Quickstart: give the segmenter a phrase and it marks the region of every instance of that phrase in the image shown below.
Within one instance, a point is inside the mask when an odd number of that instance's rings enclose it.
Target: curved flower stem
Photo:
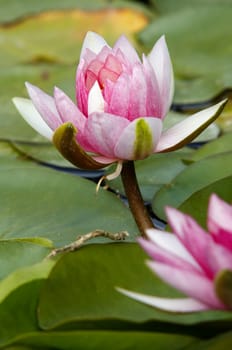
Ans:
[[[121,176],[125,191],[129,204],[132,213],[142,236],[146,238],[146,229],[151,228],[155,228],[145,206],[138,184],[133,161],[123,162],[123,166]]]

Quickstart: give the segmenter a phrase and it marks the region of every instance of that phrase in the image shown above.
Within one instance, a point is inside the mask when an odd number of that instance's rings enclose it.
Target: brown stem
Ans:
[[[155,228],[145,206],[138,184],[133,161],[129,161],[124,163],[122,169],[121,176],[125,191],[129,204],[132,213],[142,236],[146,238],[146,229],[151,228]]]

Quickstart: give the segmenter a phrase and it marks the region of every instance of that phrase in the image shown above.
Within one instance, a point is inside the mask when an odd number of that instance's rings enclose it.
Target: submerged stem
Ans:
[[[124,163],[122,169],[121,176],[125,191],[129,204],[132,213],[142,236],[146,238],[146,229],[151,228],[155,228],[145,206],[138,184],[133,161],[129,161]]]

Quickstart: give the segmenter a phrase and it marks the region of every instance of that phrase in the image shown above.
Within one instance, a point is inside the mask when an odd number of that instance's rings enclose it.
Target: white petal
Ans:
[[[165,152],[175,150],[181,147],[190,142],[197,136],[212,122],[218,117],[226,104],[227,100],[223,100],[223,101],[217,104],[206,109],[196,113],[170,128],[162,133],[158,144],[155,152]]]
[[[35,107],[30,99],[16,97],[12,99],[15,106],[26,122],[39,133],[50,140],[52,140],[53,131],[50,128],[45,122]]]
[[[192,256],[184,246],[178,239],[174,234],[164,232],[164,231],[153,229],[147,229],[146,233],[149,239],[160,247],[169,252],[183,259],[187,262],[191,264],[199,270],[201,270],[199,266]]]
[[[89,31],[86,35],[83,43],[81,51],[80,58],[81,60],[85,54],[86,49],[88,49],[95,53],[96,54],[98,54],[104,46],[105,46],[109,47],[105,40],[104,40],[102,36],[101,36],[96,33]]]
[[[96,81],[93,86],[89,92],[88,99],[88,115],[95,112],[104,112],[105,106],[105,101],[102,94],[101,90],[97,81]]]
[[[200,311],[209,309],[210,308],[206,305],[198,301],[191,298],[180,298],[176,299],[172,298],[164,298],[151,296],[134,292],[130,291],[120,288],[116,288],[118,291],[127,296],[138,301],[156,308],[172,312],[185,312]]]

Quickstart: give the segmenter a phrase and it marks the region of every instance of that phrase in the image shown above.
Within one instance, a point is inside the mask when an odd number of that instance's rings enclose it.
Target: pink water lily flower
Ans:
[[[150,269],[164,281],[175,288],[186,294],[189,298],[171,299],[145,295],[118,288],[120,291],[128,296],[146,304],[168,311],[177,312],[184,312],[197,311],[211,309],[232,309],[232,206],[218,198],[214,193],[210,199],[208,210],[208,232],[202,229],[191,217],[172,208],[166,210],[169,222],[174,234],[162,232],[155,229],[148,230],[147,233],[149,240],[139,239],[139,243],[153,260],[148,262]]]
[[[225,101],[196,114],[190,117],[166,131],[162,130],[163,122],[172,101],[174,88],[172,65],[164,36],[157,41],[148,56],[143,55],[142,62],[137,53],[125,36],[121,36],[112,48],[107,43],[100,35],[89,31],[84,40],[76,77],[76,104],[61,90],[55,86],[53,98],[32,84],[25,83],[30,99],[18,98],[13,99],[14,104],[25,120],[42,135],[52,141],[64,156],[78,167],[89,169],[102,168],[111,163],[132,160],[143,159],[153,153],[171,151],[181,147],[192,140],[218,116],[224,106]]]

